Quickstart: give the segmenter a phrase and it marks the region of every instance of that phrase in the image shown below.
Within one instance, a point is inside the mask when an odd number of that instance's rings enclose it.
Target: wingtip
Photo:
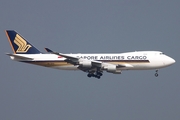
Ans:
[[[46,52],[48,52],[47,49],[48,48],[44,48]]]
[[[49,52],[52,53],[53,51],[48,48],[43,48],[47,51],[45,52]]]

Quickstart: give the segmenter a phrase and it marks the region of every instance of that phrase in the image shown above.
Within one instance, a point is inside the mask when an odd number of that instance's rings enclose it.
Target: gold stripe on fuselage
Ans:
[[[37,65],[48,67],[61,66],[72,65],[72,64],[62,61],[22,61],[24,62],[32,64]]]

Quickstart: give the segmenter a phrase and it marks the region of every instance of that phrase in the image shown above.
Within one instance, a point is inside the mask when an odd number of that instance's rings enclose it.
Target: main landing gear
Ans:
[[[155,77],[158,77],[158,70],[156,70]]]
[[[95,74],[93,73],[88,73],[87,76],[90,77],[94,77],[100,79],[101,76],[103,75],[102,72],[98,72],[100,71],[96,72]]]

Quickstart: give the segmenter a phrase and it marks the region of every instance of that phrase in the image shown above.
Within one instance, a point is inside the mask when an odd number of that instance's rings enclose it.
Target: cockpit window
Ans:
[[[160,55],[164,55],[163,51],[161,54],[160,52]]]

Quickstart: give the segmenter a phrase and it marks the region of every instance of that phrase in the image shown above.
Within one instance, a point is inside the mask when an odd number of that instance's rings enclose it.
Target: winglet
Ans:
[[[53,53],[53,51],[48,48],[43,48],[48,52]]]
[[[5,30],[6,35],[10,44],[10,46],[11,46],[14,53],[15,54],[37,54],[41,53],[41,52],[26,40],[19,34],[15,31],[13,30]]]

